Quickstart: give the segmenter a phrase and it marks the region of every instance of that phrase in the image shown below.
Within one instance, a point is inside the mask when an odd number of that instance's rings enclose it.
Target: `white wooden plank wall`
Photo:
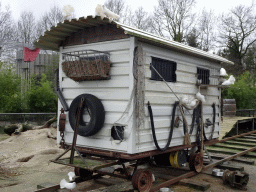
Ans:
[[[101,51],[105,51],[110,52],[110,60],[112,64],[110,72],[111,80],[89,81],[76,82],[69,78],[62,72],[61,76],[62,76],[61,86],[63,94],[69,106],[75,97],[81,94],[91,94],[95,96],[101,100],[104,106],[105,112],[105,122],[103,127],[98,133],[93,136],[89,137],[82,137],[78,135],[77,142],[78,146],[88,147],[101,149],[118,151],[127,152],[128,146],[127,142],[125,141],[120,144],[116,144],[112,141],[111,136],[111,129],[115,121],[119,119],[125,110],[130,97],[129,82],[130,45],[130,39],[126,39],[122,40],[119,40],[97,43],[75,46],[71,46],[63,49],[63,52],[69,52],[90,49]],[[72,143],[73,135],[73,131],[69,123],[68,114],[67,117],[66,124],[65,141],[68,143]]]
[[[197,67],[201,67],[205,68],[210,67],[215,67],[219,68],[218,64],[205,60],[188,55],[183,54],[153,46],[145,43],[142,43],[145,56],[145,74],[146,78],[145,85],[145,108],[148,101],[150,101],[153,111],[157,137],[160,147],[164,147],[168,139],[171,121],[171,114],[174,103],[178,100],[164,82],[158,81],[150,80],[151,74],[150,65],[152,57],[156,57],[177,62],[177,68],[176,72],[177,78],[177,82],[174,83],[170,82],[169,85],[177,95],[179,98],[183,95],[187,95],[192,98],[195,98],[195,94],[198,92],[198,88],[195,84],[196,80]],[[201,89],[201,93],[205,95],[206,101],[203,108],[204,116],[204,122],[208,117],[212,122],[212,115],[213,111],[211,106],[215,101],[216,105],[216,114],[215,129],[213,138],[219,137],[220,107],[220,90],[215,87],[209,87],[206,89]],[[139,136],[141,141],[137,145],[137,152],[149,151],[156,149],[155,145],[153,141],[152,133],[148,111],[148,109],[145,109],[146,112],[145,117],[145,126],[144,130],[140,130]],[[179,128],[174,128],[173,137],[170,146],[182,145],[184,136],[182,123],[181,122]],[[189,125],[189,131],[191,126],[193,110],[185,111],[185,115]],[[190,140],[195,143],[196,137],[196,123]],[[204,129],[206,130],[206,135],[209,137],[212,127]],[[177,110],[175,119],[178,115],[181,119],[181,116],[178,108]]]

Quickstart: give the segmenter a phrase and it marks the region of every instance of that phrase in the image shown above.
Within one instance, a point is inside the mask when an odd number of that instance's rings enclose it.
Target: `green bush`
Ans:
[[[254,78],[251,78],[249,71],[245,71],[239,78],[238,77],[234,85],[230,85],[230,87],[226,89],[223,90],[222,95],[223,93],[223,98],[230,99],[235,99],[236,101],[237,109],[255,109],[256,107],[256,88]]]
[[[23,100],[21,96],[21,78],[16,75],[14,70],[11,67],[7,68],[8,65],[4,65],[6,64],[0,62],[0,112],[4,112],[9,113],[7,112],[17,113],[22,112],[23,108],[22,106],[23,102]]]
[[[0,134],[5,134],[4,130],[5,126],[0,126]]]
[[[26,95],[27,95],[27,103],[29,112],[53,112],[57,110],[57,97],[55,93],[51,87],[51,82],[46,79],[46,75],[43,74],[41,79],[39,83],[39,86],[35,79],[33,81],[32,79],[31,87],[28,91]]]

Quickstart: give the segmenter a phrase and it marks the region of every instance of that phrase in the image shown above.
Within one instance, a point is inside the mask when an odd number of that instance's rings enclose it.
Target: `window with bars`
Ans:
[[[157,72],[163,77],[165,81],[170,82],[176,82],[176,73],[177,64],[176,62],[167,60],[154,57],[152,57],[152,63],[153,67],[158,71],[156,72],[152,67],[151,70],[151,80],[161,81],[162,79],[157,73]]]
[[[208,84],[209,86],[210,82],[210,71],[209,69],[201,68],[197,67],[197,79],[200,80],[201,85],[202,84]]]

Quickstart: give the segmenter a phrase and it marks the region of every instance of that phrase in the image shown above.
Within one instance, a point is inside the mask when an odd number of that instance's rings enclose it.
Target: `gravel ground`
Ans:
[[[53,135],[56,131],[56,129],[43,129],[41,130],[27,131],[18,136],[13,136],[3,141],[0,141],[0,191],[7,192],[30,192],[35,191],[38,184],[49,182],[57,184],[64,178],[68,180],[67,172],[73,171],[73,168],[48,162],[53,159],[64,151],[58,148],[55,140],[47,137],[49,130]],[[223,184],[222,178],[219,178],[203,173],[191,178],[191,180],[198,181],[203,181],[211,184],[211,187],[206,191],[219,192],[223,191],[227,192],[240,191],[242,190],[233,189],[229,186]],[[252,192],[256,192],[256,169],[255,165],[249,165],[235,162],[231,162],[232,165],[243,166],[245,171],[249,174],[250,179],[247,187],[247,191]],[[94,181],[87,181],[77,185],[77,188],[72,192],[89,191],[95,189],[104,187],[104,185]],[[175,191],[198,191],[193,189],[176,184],[177,185],[169,186]],[[169,169],[171,170],[162,169],[168,171],[167,173],[174,176],[184,172],[177,169]],[[30,156],[35,155],[27,162],[17,162],[18,159]],[[114,182],[126,182],[123,180],[114,178]],[[94,192],[99,191],[103,191],[101,190],[94,190]],[[160,173],[164,174],[164,170]],[[64,192],[68,190],[60,190]],[[105,191],[109,191],[106,188]]]

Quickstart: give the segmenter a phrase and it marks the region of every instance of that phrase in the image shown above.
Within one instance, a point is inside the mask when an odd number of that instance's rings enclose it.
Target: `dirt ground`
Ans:
[[[49,161],[55,158],[64,151],[58,148],[57,144],[55,139],[49,138],[47,136],[49,131],[54,135],[56,135],[56,129],[52,128],[47,129],[33,130],[24,132],[19,135],[10,137],[5,140],[0,142],[0,187],[0,191],[12,192],[25,191],[33,191],[37,189],[37,185],[46,182],[59,183],[62,178],[67,178],[66,174],[70,171],[74,171],[70,167],[58,165],[53,163],[49,163]],[[25,162],[19,162],[17,161],[27,157],[32,157],[29,161]]]
[[[0,192],[17,192],[22,191],[31,192],[37,190],[37,185],[48,182],[58,184],[64,178],[68,180],[67,172],[73,171],[73,168],[48,162],[55,158],[64,151],[57,146],[56,139],[48,138],[49,132],[56,136],[56,129],[52,128],[47,128],[49,129],[32,130],[24,132],[17,136],[12,136],[8,138],[3,135],[6,139],[2,141],[0,140]],[[223,191],[227,192],[240,191],[240,190],[233,189],[228,186],[224,185],[221,178],[213,177],[209,173],[200,174],[191,178],[193,180],[206,182],[211,184],[211,187],[206,191],[218,192]],[[247,191],[254,192],[256,187],[256,165],[249,165],[231,162],[232,164],[236,165],[243,166],[246,172],[250,174],[250,179],[247,187]],[[78,184],[76,189],[74,191],[80,192],[81,191],[88,191],[97,188],[103,187],[105,186],[94,181],[89,181]],[[175,191],[197,191],[197,190],[179,185],[169,186]],[[168,171],[178,174],[180,170],[172,169]],[[26,160],[28,162],[18,162]],[[114,180],[117,181],[122,182],[122,180]],[[68,190],[59,190],[63,192]],[[95,192],[101,190],[94,190]]]

